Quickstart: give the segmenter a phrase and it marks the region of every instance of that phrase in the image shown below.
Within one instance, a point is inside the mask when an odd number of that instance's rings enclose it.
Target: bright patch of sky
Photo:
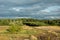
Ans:
[[[52,6],[47,8],[43,10],[41,11],[43,12],[47,12],[58,11],[60,8],[60,6]]]

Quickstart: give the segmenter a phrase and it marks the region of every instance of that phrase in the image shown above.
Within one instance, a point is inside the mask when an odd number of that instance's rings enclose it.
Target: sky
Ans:
[[[12,16],[19,17],[23,17],[21,16],[26,17],[39,18],[50,18],[54,19],[55,18],[59,18],[60,16],[60,0],[0,0],[0,17],[8,17]]]

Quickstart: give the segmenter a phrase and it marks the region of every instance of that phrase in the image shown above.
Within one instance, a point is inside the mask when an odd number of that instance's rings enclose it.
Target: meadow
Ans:
[[[22,18],[24,19],[0,19],[0,40],[60,40],[60,19],[54,20],[42,20],[32,19],[28,19]]]

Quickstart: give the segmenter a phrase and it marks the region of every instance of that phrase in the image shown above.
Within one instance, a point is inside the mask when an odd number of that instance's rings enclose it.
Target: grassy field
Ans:
[[[60,31],[60,26],[42,26],[36,27],[35,25],[35,27],[23,26],[23,29],[37,29],[46,30],[50,31],[48,30],[55,31]],[[4,32],[5,30],[9,29],[9,26],[0,26],[0,32]]]
[[[44,20],[30,19],[0,19],[0,40],[60,40],[60,20]]]
[[[33,32],[32,28],[33,29],[36,31],[37,30],[38,31],[37,34],[35,34],[33,38],[38,36],[39,35],[44,35],[44,33],[46,37],[47,35],[47,34],[52,33],[58,36],[59,36],[59,37],[60,38],[60,36],[58,35],[60,35],[60,26],[43,26],[35,27],[23,26],[23,29],[26,30],[32,30]],[[29,38],[29,34],[21,34],[23,33],[15,34],[11,34],[7,33],[9,34],[3,33],[4,32],[8,29],[9,29],[9,26],[0,26],[0,40],[24,40],[20,38],[25,38],[25,40],[29,40],[30,36]],[[47,39],[41,39],[44,40],[49,40]],[[45,31],[47,32],[49,33],[45,33]],[[51,40],[52,40],[52,39],[48,39]],[[60,40],[60,39],[59,39],[57,40]],[[2,33],[1,34],[1,32],[2,32]],[[51,35],[52,35],[53,34],[51,34]],[[31,38],[31,40],[32,40],[32,39]],[[53,39],[53,40],[54,40],[55,39]]]
[[[6,31],[6,29],[10,28],[8,27],[10,26],[0,26],[0,33]]]
[[[49,30],[54,31],[60,31],[60,26],[42,26],[38,27],[35,27],[35,28],[44,30],[48,30],[49,32]]]

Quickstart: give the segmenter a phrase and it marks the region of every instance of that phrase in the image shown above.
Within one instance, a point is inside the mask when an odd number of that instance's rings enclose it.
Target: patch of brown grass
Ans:
[[[0,26],[0,32],[2,32],[9,28],[9,26]]]

